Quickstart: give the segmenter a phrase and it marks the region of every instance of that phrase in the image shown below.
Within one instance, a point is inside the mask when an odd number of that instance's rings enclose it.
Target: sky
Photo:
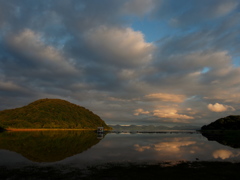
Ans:
[[[225,116],[240,114],[240,0],[100,0],[0,0],[0,110],[21,107],[41,98],[54,98],[63,99],[87,108],[100,116],[107,124],[164,125],[168,126],[183,125],[203,125]]]

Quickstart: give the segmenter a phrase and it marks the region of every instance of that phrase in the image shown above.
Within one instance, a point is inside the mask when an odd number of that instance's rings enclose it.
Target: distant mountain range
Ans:
[[[106,125],[104,121],[97,115],[85,108],[71,103],[64,100],[56,99],[41,99],[33,102],[26,106],[14,109],[0,111],[0,127],[7,129],[14,129],[18,128],[31,129],[41,128],[46,129],[77,129],[97,129],[97,127],[104,127],[104,129],[112,129]]]
[[[197,126],[176,126],[172,127],[162,126],[146,125],[131,125],[127,126],[117,125],[108,125],[114,129],[112,130],[123,131],[150,131],[167,130],[198,130],[201,128]]]

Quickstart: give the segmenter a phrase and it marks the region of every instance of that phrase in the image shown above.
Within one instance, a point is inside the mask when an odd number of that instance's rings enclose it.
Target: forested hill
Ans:
[[[204,125],[201,129],[202,130],[240,130],[240,115],[232,115],[222,118],[219,119],[213,122],[208,125]]]
[[[64,100],[56,99],[41,99],[33,102],[26,106],[19,108],[7,110],[0,111],[0,126],[6,129],[17,128],[59,128],[63,129],[67,128],[74,129],[95,129],[100,126],[106,129],[110,129],[100,117],[89,110],[85,108],[71,103]]]

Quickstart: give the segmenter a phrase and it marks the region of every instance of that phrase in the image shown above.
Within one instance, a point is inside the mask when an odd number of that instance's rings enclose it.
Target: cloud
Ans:
[[[227,14],[234,10],[235,9],[236,9],[239,3],[236,1],[231,1],[225,2],[227,1],[222,1],[221,3],[216,6],[214,10],[214,14],[218,17],[218,16],[222,16]]]
[[[240,79],[236,77],[240,76],[240,68],[232,66],[232,58],[227,51],[211,51],[207,50],[205,51],[193,52],[185,53],[181,54],[177,52],[175,55],[167,56],[169,55],[160,56],[154,63],[155,67],[155,71],[151,74],[145,77],[146,82],[148,82],[151,86],[155,86],[163,91],[175,94],[174,90],[178,89],[178,94],[184,95],[186,97],[196,96],[196,95],[208,98],[223,103],[224,101],[229,102],[229,101],[237,103],[237,99],[234,99],[233,96],[237,96],[238,86],[240,82]],[[202,71],[207,68],[209,70],[206,72]]]
[[[191,26],[201,26],[202,24],[203,23],[212,21],[223,16],[226,16],[230,14],[235,10],[237,9],[238,5],[239,4],[237,0],[231,0],[227,1],[223,0],[215,0],[209,1],[207,0],[197,1],[181,0],[177,1],[171,0],[167,0],[169,1],[164,1],[161,3],[160,10],[155,12],[156,15],[170,20],[175,19],[177,22],[177,27],[183,27],[185,28]],[[177,8],[180,7],[182,8]]]
[[[229,110],[235,111],[235,109],[231,106],[221,104],[217,103],[216,102],[213,106],[213,104],[209,104],[208,107],[208,109],[214,112],[223,112]]]
[[[0,80],[0,90],[11,91],[15,91],[24,90],[22,88],[12,82],[8,81],[9,82],[5,82]]]
[[[178,152],[180,151],[182,147],[190,146],[191,145],[196,144],[196,142],[194,141],[183,141],[179,142],[164,142],[157,144],[154,145],[154,149],[157,151],[161,151],[174,152]]]
[[[239,53],[240,46],[239,37],[240,21],[238,0],[166,0],[131,0],[111,1],[107,0],[77,1],[68,1],[60,0],[55,2],[50,0],[28,1],[10,0],[12,1],[0,1],[0,98],[1,102],[0,109],[12,108],[24,105],[39,98],[52,97],[65,99],[88,108],[100,115],[107,123],[116,124],[142,124],[147,123],[173,125],[183,123],[207,124],[210,120],[219,119],[219,114],[211,110],[207,111],[207,104],[218,102],[222,106],[219,110],[228,109],[222,112],[222,116],[227,114],[235,109],[234,113],[239,114],[239,88],[240,80]],[[212,104],[212,109],[219,109]]]
[[[29,29],[24,29],[21,33],[17,34],[13,34],[7,38],[7,44],[8,44],[12,54],[14,54],[18,57],[15,58],[20,58],[26,60],[31,63],[37,65],[35,66],[39,66],[40,70],[42,68],[51,69],[51,71],[54,71],[58,73],[74,73],[77,71],[71,63],[65,59],[65,58],[57,49],[52,46],[46,44],[45,45],[43,41],[41,41],[41,36],[37,33]]]
[[[234,157],[234,155],[231,151],[227,150],[217,150],[213,152],[213,156],[215,159],[220,158],[224,160],[225,159],[227,159],[231,157]]]
[[[149,111],[145,111],[142,109],[136,109],[134,114],[135,116],[142,115],[146,115],[151,113]]]
[[[135,116],[146,115],[149,117],[155,117],[156,119],[156,121],[167,122],[172,122],[185,123],[189,123],[189,119],[190,120],[194,119],[194,117],[187,115],[178,113],[177,109],[165,107],[164,109],[164,107],[160,109],[156,109],[145,111],[145,110],[141,108],[137,109],[134,110],[134,114]],[[191,114],[191,110],[190,112],[188,108],[187,113],[190,114]]]
[[[141,152],[142,152],[146,150],[151,149],[151,146],[140,146],[139,144],[135,144],[134,147],[136,151]]]
[[[188,122],[183,120],[186,120],[194,119],[194,117],[182,114],[178,114],[178,111],[175,109],[165,109],[159,110],[161,109],[157,109],[153,111],[153,116],[160,117],[158,118],[163,118],[172,119],[173,122]]]
[[[126,13],[130,14],[143,15],[149,12],[154,8],[155,3],[154,1],[156,0],[129,0],[131,1],[127,1],[123,6],[123,12]]]
[[[134,147],[136,151],[142,152],[144,151],[153,149],[154,151],[158,151],[163,152],[161,153],[168,152],[177,153],[181,151],[181,148],[195,144],[197,143],[194,141],[182,141],[180,142],[174,141],[172,142],[162,142],[155,144],[151,144],[147,146],[142,146],[138,144],[135,144]]]
[[[111,27],[101,26],[91,30],[86,33],[85,38],[86,43],[88,47],[95,55],[97,59],[101,59],[101,61],[113,65],[128,67],[136,66],[145,64],[152,60],[152,54],[154,49],[154,45],[150,43],[146,43],[144,39],[144,35],[139,31],[135,31],[130,28],[123,28]]]
[[[181,53],[175,52],[175,54],[170,56],[164,57],[159,61],[158,59],[156,63],[160,67],[165,67],[168,69],[163,69],[171,74],[174,71],[178,72],[185,71],[186,73],[190,71],[200,71],[205,67],[209,67],[214,69],[221,68],[225,67],[231,63],[231,57],[230,57],[228,52],[226,51],[218,51],[200,50],[202,51]],[[160,48],[164,48],[161,50],[167,52],[172,48],[176,47],[179,51],[184,52],[185,44],[183,44],[187,42],[174,42],[175,40],[171,42],[167,42]],[[193,39],[192,39],[188,41],[193,41]],[[177,46],[181,46],[182,47],[177,47]],[[181,41],[183,40],[185,39],[181,39]],[[169,47],[170,49],[167,48]]]
[[[205,99],[210,100],[215,100],[225,102],[231,103],[238,104],[239,102],[240,95],[236,92],[238,92],[238,90],[234,88],[228,91],[224,90],[220,91],[216,94],[209,93],[209,97],[204,97]]]
[[[162,93],[156,93],[154,94],[149,94],[145,96],[146,99],[158,101],[171,102],[175,102],[180,103],[184,101],[186,97],[183,95],[170,94]]]

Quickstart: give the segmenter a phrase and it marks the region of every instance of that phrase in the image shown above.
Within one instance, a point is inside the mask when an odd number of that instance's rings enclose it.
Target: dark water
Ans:
[[[189,132],[181,131],[154,133],[109,133],[102,136],[90,131],[41,131],[37,132],[8,132],[0,133],[0,166],[11,166],[38,165],[53,165],[58,164],[75,166],[80,167],[85,167],[91,165],[98,165],[102,163],[134,162],[135,163],[154,163],[166,161],[174,162],[179,161],[221,161],[240,162],[240,149],[215,141],[212,137],[211,141],[200,133],[193,131]]]

